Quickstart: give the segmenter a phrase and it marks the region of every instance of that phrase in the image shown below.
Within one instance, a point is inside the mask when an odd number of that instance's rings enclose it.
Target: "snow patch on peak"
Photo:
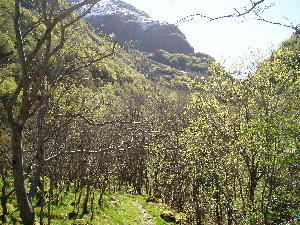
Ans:
[[[144,29],[146,29],[149,27],[160,23],[159,21],[152,18],[146,13],[144,11],[140,10],[133,6],[120,0],[102,0],[95,5],[89,14],[86,15],[86,17],[101,15],[119,15],[125,18],[129,21],[133,21],[138,22],[141,24]],[[83,0],[69,0],[72,4],[79,2]],[[85,9],[88,7],[87,5]]]

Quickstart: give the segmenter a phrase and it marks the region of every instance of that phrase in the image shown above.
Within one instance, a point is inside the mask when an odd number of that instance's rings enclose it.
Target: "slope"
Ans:
[[[90,14],[85,17],[85,20],[89,22],[98,32],[99,35],[104,34],[109,35],[113,33],[115,34],[116,38],[121,44],[130,43],[135,48],[141,51],[148,52],[153,52],[157,50],[162,49],[172,53],[179,53],[190,54],[195,53],[193,49],[182,32],[174,25],[166,23],[162,23],[152,18],[147,14],[131,5],[119,0],[104,0],[96,4]],[[70,0],[71,4],[75,0]]]

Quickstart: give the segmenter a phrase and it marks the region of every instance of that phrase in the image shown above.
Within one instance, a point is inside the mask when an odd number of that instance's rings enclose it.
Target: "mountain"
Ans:
[[[154,52],[161,49],[171,53],[178,53],[189,54],[194,53],[194,49],[188,42],[184,34],[174,25],[164,22],[160,22],[152,18],[146,13],[129,4],[119,0],[104,0],[99,2],[85,18],[93,27],[97,29],[99,34],[109,35],[114,33],[118,41],[123,44],[130,42],[133,47],[144,52]],[[81,1],[79,0],[70,0],[71,4]]]

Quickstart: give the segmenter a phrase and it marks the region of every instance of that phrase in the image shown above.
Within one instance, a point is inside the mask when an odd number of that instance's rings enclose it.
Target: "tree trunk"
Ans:
[[[217,191],[215,191],[214,195],[216,202],[216,206],[215,210],[216,216],[216,221],[218,225],[222,225],[222,219],[221,204],[220,197],[220,193],[217,189]]]
[[[227,225],[232,225],[233,221],[232,216],[233,216],[233,212],[232,208],[229,208],[227,214],[228,212],[228,221]]]
[[[249,188],[249,199],[251,206],[252,207],[253,207],[255,192],[257,184],[257,171],[255,170],[251,170],[250,173]]]
[[[94,207],[95,193],[95,189],[93,189],[91,198],[90,202],[91,200],[91,208],[90,206],[91,214],[91,218],[90,216],[92,222],[94,219],[94,210],[95,212]]]
[[[1,171],[3,185],[1,191],[2,195],[1,196],[2,215],[0,216],[2,217],[1,219],[4,224],[6,221],[6,215],[8,214],[7,203],[8,197],[6,192],[8,185],[8,183],[6,179],[7,175],[7,172],[2,166]]]
[[[40,220],[40,225],[43,225],[44,223],[44,207],[45,203],[44,194],[45,196],[44,189],[44,179],[42,179],[40,186],[40,194],[38,203],[39,201],[40,203],[41,208],[40,211],[40,216],[39,214]]]
[[[88,203],[90,195],[90,184],[88,184],[86,190],[86,194],[83,204],[83,209],[82,213],[83,215],[88,214]]]
[[[44,163],[44,159],[45,155],[44,150],[44,144],[43,125],[44,119],[46,112],[46,104],[39,109],[37,117],[37,121],[38,137],[37,144],[36,169],[30,186],[30,190],[28,196],[30,203],[33,199],[36,194],[37,190],[37,188],[40,182],[40,178],[43,171]]]
[[[200,208],[198,196],[199,192],[199,185],[197,181],[195,180],[193,183],[193,190],[192,194],[193,198],[193,203],[195,204],[194,208],[195,206],[195,217],[196,223],[197,225],[201,225],[203,224],[202,217],[203,214],[201,209]]]
[[[23,131],[24,125],[13,124],[12,129],[12,161],[13,171],[14,185],[18,204],[20,212],[20,216],[22,220],[25,225],[33,225],[34,223],[34,218],[35,216],[33,208],[28,198],[25,185],[25,181],[23,161],[23,154],[22,145]]]
[[[6,219],[6,215],[8,215],[7,202],[8,199],[7,198],[4,194],[3,196],[3,189],[2,189],[1,204],[2,208],[2,212],[1,219],[3,223],[7,222]]]

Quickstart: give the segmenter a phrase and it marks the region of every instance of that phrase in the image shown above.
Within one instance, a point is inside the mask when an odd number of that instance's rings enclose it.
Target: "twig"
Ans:
[[[184,22],[186,22],[192,20],[194,17],[199,16],[203,18],[210,20],[208,21],[220,20],[218,19],[229,18],[234,18],[241,17],[245,15],[250,13],[252,11],[260,4],[264,2],[266,0],[259,0],[261,1],[254,2],[250,1],[252,2],[252,7],[248,9],[244,9],[246,10],[244,12],[240,12],[235,8],[234,8],[237,13],[236,14],[232,14],[216,17],[211,17],[201,14],[195,14],[189,15],[183,18],[176,22],[176,24],[177,26]]]

